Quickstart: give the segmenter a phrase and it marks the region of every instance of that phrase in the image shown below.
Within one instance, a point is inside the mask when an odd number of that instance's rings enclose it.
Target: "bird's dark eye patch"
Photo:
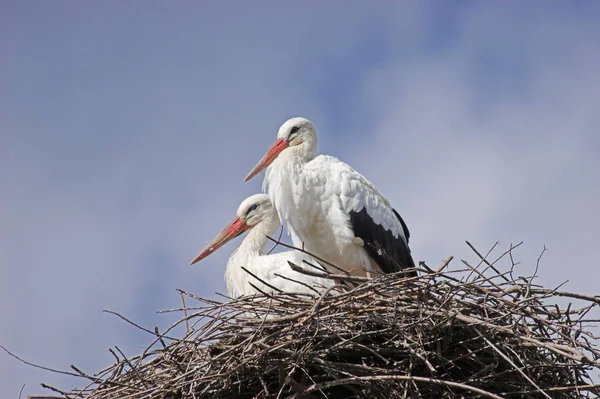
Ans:
[[[256,204],[254,204],[249,207],[247,213],[246,211],[246,215],[247,215],[251,212],[257,209],[258,205]]]
[[[298,126],[294,126],[294,128],[293,126],[290,132],[290,135],[296,134],[299,130],[299,127]]]

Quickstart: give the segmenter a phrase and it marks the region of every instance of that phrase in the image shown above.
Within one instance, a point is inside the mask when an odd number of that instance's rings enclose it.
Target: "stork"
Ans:
[[[324,155],[316,156],[317,146],[317,133],[312,123],[305,118],[297,117],[286,121],[279,129],[276,142],[246,177],[246,182],[267,168],[262,189],[267,193],[281,220],[287,222],[288,231],[295,246],[302,247],[313,255],[342,268],[351,274],[371,276],[372,272],[390,273],[413,268],[405,273],[409,276],[416,276],[415,265],[408,245],[410,234],[405,222],[382,194],[363,176],[347,164],[332,156]]]
[[[248,233],[240,245],[231,255],[227,263],[225,278],[229,296],[235,298],[244,295],[251,295],[259,292],[250,283],[254,284],[261,292],[275,292],[272,288],[266,285],[262,281],[284,292],[305,293],[312,294],[333,285],[333,280],[315,277],[296,272],[289,267],[288,260],[298,264],[304,260],[313,261],[310,257],[297,251],[289,251],[267,255],[264,252],[269,237],[275,233],[280,224],[278,216],[266,194],[256,194],[247,198],[241,203],[233,220],[191,261],[192,265],[210,255],[229,241],[247,231]],[[242,267],[243,267],[261,280],[252,278]]]

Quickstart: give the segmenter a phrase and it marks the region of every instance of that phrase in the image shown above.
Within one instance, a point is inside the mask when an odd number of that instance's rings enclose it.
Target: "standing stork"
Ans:
[[[310,253],[342,268],[351,274],[371,276],[371,272],[390,273],[413,268],[406,275],[416,276],[415,266],[408,244],[410,234],[405,222],[390,204],[366,178],[345,163],[334,157],[326,155],[315,156],[317,149],[317,133],[312,123],[304,118],[297,117],[288,120],[279,129],[276,141],[244,180],[248,181],[267,167],[263,185],[282,221],[286,220],[289,233],[295,246],[302,247]]]
[[[250,281],[263,292],[275,292],[272,288],[264,284],[260,280],[284,292],[305,293],[311,294],[333,285],[333,281],[303,274],[295,271],[289,267],[288,260],[298,264],[304,260],[311,261],[313,259],[297,251],[288,251],[265,256],[264,251],[268,241],[268,236],[273,236],[280,224],[278,216],[266,194],[255,194],[245,199],[238,208],[235,218],[191,261],[192,265],[210,255],[229,241],[247,231],[248,233],[240,245],[231,255],[227,263],[225,278],[229,296],[235,298],[244,295],[251,295],[260,292],[250,285]],[[241,268],[243,267],[261,280],[255,279]]]

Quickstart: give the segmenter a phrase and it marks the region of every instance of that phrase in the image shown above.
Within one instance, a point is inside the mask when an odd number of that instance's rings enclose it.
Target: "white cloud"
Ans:
[[[375,105],[372,110],[380,124],[372,130],[372,145],[356,158],[365,174],[372,176],[408,219],[413,235],[413,245],[417,257],[435,263],[449,254],[469,253],[462,241],[468,238],[485,249],[499,239],[503,247],[524,240],[526,245],[519,252],[526,263],[532,267],[544,243],[550,248],[542,265],[542,281],[553,285],[570,278],[570,289],[595,293],[600,273],[592,264],[595,237],[600,235],[598,214],[592,211],[600,190],[597,178],[600,162],[591,149],[599,143],[596,126],[600,125],[599,104],[600,82],[595,71],[600,67],[599,48],[592,40],[593,22],[546,14],[534,19],[524,18],[522,26],[507,30],[501,15],[483,8],[461,20],[465,27],[453,47],[442,56],[414,59],[408,66],[390,64],[369,74],[365,89]],[[523,56],[519,61],[528,77],[524,83],[506,82],[502,92],[481,93],[481,76],[470,76],[481,61],[477,58],[483,45],[498,53],[497,59]],[[486,79],[493,80],[504,73],[490,72]],[[371,162],[373,152],[377,154],[377,162]],[[391,172],[380,176],[383,169]],[[568,33],[565,38],[558,33]]]

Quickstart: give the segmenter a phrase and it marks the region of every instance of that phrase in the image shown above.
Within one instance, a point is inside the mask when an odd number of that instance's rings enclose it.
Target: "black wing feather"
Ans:
[[[394,237],[390,231],[386,230],[380,225],[375,224],[372,219],[368,214],[366,208],[363,208],[360,212],[350,211],[350,222],[354,232],[355,236],[361,238],[364,243],[364,247],[367,252],[385,273],[392,273],[415,267],[408,244],[409,232],[407,226],[397,212],[393,210],[401,224],[407,241],[405,242],[400,236]],[[416,271],[406,273],[409,276],[417,276]]]
[[[393,213],[394,213],[399,220],[402,226],[406,240],[407,245],[409,243],[410,233],[408,228],[404,221],[395,209],[392,208]]]

